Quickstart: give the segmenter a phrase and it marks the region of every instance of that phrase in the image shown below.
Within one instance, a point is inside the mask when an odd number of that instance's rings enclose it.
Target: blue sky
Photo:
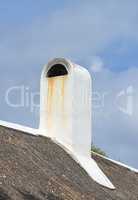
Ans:
[[[58,1],[48,1],[42,0],[38,1],[30,0],[19,1],[15,0],[6,0],[0,3],[0,94],[0,103],[1,107],[0,112],[0,119],[18,123],[34,127],[38,127],[39,121],[39,108],[37,107],[33,110],[27,105],[14,108],[8,105],[5,99],[8,89],[15,86],[24,87],[24,93],[31,95],[39,92],[41,70],[48,60],[54,57],[66,57],[79,64],[87,68],[91,74],[93,79],[93,92],[99,95],[96,105],[98,104],[97,108],[94,101],[93,114],[93,128],[92,132],[93,138],[93,142],[107,152],[110,157],[121,161],[134,167],[138,168],[138,158],[137,154],[138,150],[138,108],[137,104],[138,96],[138,11],[138,0],[107,0],[103,1],[97,0],[79,1],[81,0],[71,1],[64,0]],[[123,109],[127,107],[128,97],[128,88],[133,88],[132,101],[132,113],[126,113]],[[17,89],[10,97],[13,103],[19,103],[21,95]],[[39,105],[39,98],[37,94],[34,100]],[[120,92],[124,95],[119,96]]]

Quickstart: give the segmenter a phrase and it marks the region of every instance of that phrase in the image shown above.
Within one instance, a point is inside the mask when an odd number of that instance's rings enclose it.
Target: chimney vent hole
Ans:
[[[46,76],[49,78],[52,77],[61,76],[68,75],[68,72],[65,66],[61,64],[56,64],[51,67],[50,68],[48,71]]]

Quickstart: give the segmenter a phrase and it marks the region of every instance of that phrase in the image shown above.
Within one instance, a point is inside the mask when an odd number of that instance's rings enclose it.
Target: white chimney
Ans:
[[[91,132],[92,128],[91,127],[92,122],[91,119],[91,113],[92,109],[91,105],[92,103],[92,99],[91,77],[89,73],[86,69],[71,62],[63,58],[56,58],[51,61],[45,66],[41,76],[40,111],[40,129],[41,133],[46,136],[52,138],[64,147],[71,155],[87,172],[94,180],[103,185],[114,190],[114,186],[112,184],[99,168],[95,161],[91,157],[91,142],[92,144]]]

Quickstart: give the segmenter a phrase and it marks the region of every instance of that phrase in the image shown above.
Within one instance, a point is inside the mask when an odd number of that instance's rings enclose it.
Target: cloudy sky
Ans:
[[[100,147],[107,152],[108,156],[132,166],[138,168],[138,73],[138,0],[88,0],[84,1],[78,0],[74,1],[62,0],[58,1],[50,0],[26,0],[22,1],[14,0],[5,0],[0,3],[0,98],[0,119],[3,120],[14,122],[33,127],[38,127],[39,121],[39,96],[37,95],[40,86],[39,83],[41,71],[44,64],[50,59],[54,57],[65,57],[87,68],[91,74],[93,79],[93,128],[92,132],[94,144]],[[8,104],[21,104],[17,108]],[[21,95],[25,101],[21,102]],[[34,101],[34,105],[29,103]]]

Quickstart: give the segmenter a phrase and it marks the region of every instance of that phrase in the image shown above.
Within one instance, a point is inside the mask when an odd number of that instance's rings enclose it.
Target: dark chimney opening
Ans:
[[[68,72],[65,66],[61,64],[56,64],[54,65],[48,70],[47,75],[48,78],[52,77],[61,76],[68,75]]]

